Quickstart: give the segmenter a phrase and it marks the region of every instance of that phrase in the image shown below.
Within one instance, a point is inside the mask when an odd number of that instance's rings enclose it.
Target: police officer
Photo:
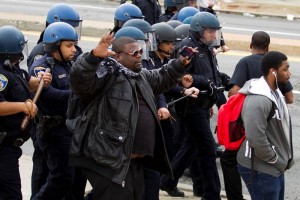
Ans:
[[[143,19],[144,17],[140,8],[133,4],[127,3],[125,3],[118,6],[114,14],[114,27],[111,32],[117,33],[116,32],[120,29],[121,29],[125,22],[131,19]]]
[[[76,28],[78,34],[80,39],[82,24],[82,20],[80,17],[78,12],[73,8],[69,5],[64,3],[59,3],[50,8],[47,14],[46,21],[46,27],[55,22],[65,22]],[[42,39],[43,41],[44,30],[41,34],[36,46],[33,48],[29,56],[28,55],[27,63],[28,69],[29,69],[34,61],[41,57],[45,54]],[[82,51],[80,47],[76,45],[76,59],[82,52]]]
[[[177,12],[176,2],[173,0],[164,0],[164,7],[165,11],[161,16],[160,14],[158,22],[166,22],[170,20],[175,13],[176,12]]]
[[[20,146],[30,137],[29,132],[31,126],[31,122],[24,130],[19,128],[25,115],[28,115],[31,119],[37,114],[37,107],[35,103],[31,101],[31,91],[35,91],[39,84],[40,78],[33,77],[19,67],[19,63],[23,60],[24,56],[22,52],[24,48],[27,48],[27,43],[21,31],[12,26],[4,26],[0,28],[0,121],[1,119],[0,128],[0,200],[18,200],[22,199],[21,188],[21,184],[18,160],[22,153]],[[43,76],[45,86],[47,87],[51,81],[51,74],[47,72]]]
[[[33,158],[33,165],[31,181],[31,197],[35,196],[35,195],[45,183],[49,172],[46,161],[43,157],[42,152],[39,147],[35,136],[36,134],[33,128],[31,136],[33,143],[34,147]],[[79,15],[77,11],[69,5],[63,3],[59,3],[50,8],[47,14],[46,19],[46,27],[53,23],[58,22],[65,22],[76,28],[78,34],[80,39],[80,37],[82,20]],[[43,43],[42,38],[43,40],[44,30],[41,34],[36,46],[32,50],[27,60],[27,65],[29,70],[34,61],[40,58],[47,53],[44,50]],[[82,52],[81,48],[76,44],[76,55],[74,61]]]
[[[201,12],[193,16],[190,26],[190,32],[189,37],[184,38],[179,47],[188,46],[197,47],[199,52],[195,54],[192,58],[191,64],[188,71],[193,77],[193,82],[192,86],[194,86],[201,90],[208,90],[208,95],[199,97],[196,101],[189,100],[186,106],[186,111],[183,119],[187,129],[187,131],[196,150],[196,159],[200,162],[199,172],[203,180],[203,199],[220,199],[220,182],[216,164],[215,142],[210,129],[210,108],[214,105],[218,98],[216,86],[221,86],[221,78],[216,66],[217,65],[212,51],[213,47],[211,46],[216,38],[216,31],[221,28],[218,19],[212,14],[205,12]],[[181,172],[177,172],[178,178],[183,174],[184,167]],[[173,180],[167,180],[163,183],[166,184]],[[188,164],[188,161],[182,160],[181,162]],[[176,176],[176,172],[173,168],[175,176]]]
[[[39,116],[39,123],[37,129],[37,138],[39,146],[43,153],[44,158],[47,160],[47,166],[49,170],[47,181],[33,198],[34,200],[41,199],[45,200],[50,199],[55,199],[59,200],[65,198],[70,191],[73,184],[74,173],[74,169],[70,167],[68,162],[70,145],[72,134],[67,128],[65,124],[68,100],[71,93],[69,85],[69,73],[72,62],[76,54],[76,49],[75,45],[78,40],[78,35],[74,27],[64,22],[57,22],[49,25],[45,30],[43,38],[44,48],[45,52],[47,52],[44,56],[34,62],[30,69],[30,73],[36,76],[47,68],[51,68],[53,78],[53,82],[47,89],[42,92],[39,104],[41,113],[42,116]]]

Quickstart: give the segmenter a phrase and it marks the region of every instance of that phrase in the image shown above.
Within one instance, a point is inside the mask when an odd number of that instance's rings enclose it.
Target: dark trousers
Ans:
[[[32,142],[33,142],[34,150],[32,158],[33,164],[31,182],[31,199],[35,196],[46,182],[49,171],[46,160],[44,158],[43,153],[38,144],[37,135],[36,137],[37,132],[35,131],[34,130],[31,136]],[[35,128],[32,129],[35,130]]]
[[[159,200],[159,195],[160,177],[160,172],[154,170],[146,167],[144,167],[144,177],[145,185],[144,200]]]
[[[161,125],[163,132],[164,140],[167,152],[170,161],[171,160],[172,160],[175,154],[175,148],[173,142],[174,135],[174,131],[173,126],[170,119],[166,119],[161,121]]]
[[[22,150],[18,147],[6,146],[0,146],[0,196],[0,200],[21,200],[22,198],[21,187],[21,182],[19,170],[19,159],[22,154]]]
[[[177,187],[178,182],[180,177],[183,175],[184,171],[189,165],[191,161],[192,157],[191,154],[192,156],[193,151],[189,135],[186,135],[186,136],[182,145],[177,152],[171,163],[171,166],[173,171],[174,179],[170,178],[169,176],[163,175],[161,178],[161,185],[163,185],[169,188],[172,188]]]
[[[137,158],[131,160],[127,174],[125,178],[125,183],[124,187],[116,183],[115,183],[108,179],[91,170],[83,169],[84,174],[87,178],[91,184],[93,188],[93,194],[94,200],[114,200],[118,199],[127,200],[143,200],[144,194],[144,177],[142,159]]]
[[[234,151],[229,150],[225,150],[223,154],[220,159],[222,169],[223,173],[225,189],[227,197],[228,200],[243,200],[241,178],[238,170],[236,157],[237,155],[237,150],[232,150]]]
[[[200,172],[203,182],[203,193],[204,191],[203,197],[204,199],[217,200],[221,199],[220,196],[220,189],[221,189],[219,177],[216,162],[215,141],[212,134],[210,127],[210,109],[203,109],[196,106],[194,107],[190,107],[189,111],[186,116],[184,121],[187,128],[187,133],[190,134],[191,139],[192,143],[195,148],[197,153],[196,157],[199,161],[200,169],[199,167]]]
[[[67,197],[71,193],[71,189],[73,185],[74,173],[74,168],[69,166],[69,152],[71,140],[72,135],[70,133],[67,129],[65,125],[61,125],[51,132],[47,136],[46,138],[41,138],[37,135],[38,142],[41,150],[46,161],[47,159],[47,164],[49,171],[46,183],[42,187],[33,199],[36,200],[54,200],[52,199],[60,200]]]

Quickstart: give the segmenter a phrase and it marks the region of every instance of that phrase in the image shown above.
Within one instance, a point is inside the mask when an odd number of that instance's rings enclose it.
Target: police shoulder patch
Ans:
[[[44,67],[39,66],[34,68],[34,73],[36,77],[40,77],[40,75],[46,71],[46,68]]]
[[[6,87],[8,83],[8,79],[6,78],[7,77],[2,74],[0,74],[0,91],[3,91]]]

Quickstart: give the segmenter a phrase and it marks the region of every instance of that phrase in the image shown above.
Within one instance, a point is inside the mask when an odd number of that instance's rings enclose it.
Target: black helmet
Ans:
[[[166,22],[168,24],[174,28],[174,29],[178,26],[182,24],[183,24],[183,23],[177,20],[168,20],[170,21]]]
[[[156,38],[157,42],[172,42],[179,41],[177,37],[176,32],[173,27],[168,24],[164,22],[163,22],[152,25],[152,26],[155,30]]]
[[[177,33],[177,38],[183,39],[184,38],[188,36],[189,34],[190,25],[188,24],[184,24],[177,26],[175,29],[176,35]]]
[[[203,32],[204,28],[210,28],[215,29],[217,30],[221,28],[220,25],[220,23],[216,16],[208,12],[200,12],[193,16],[191,22],[190,26],[190,30],[191,30],[197,33],[202,37],[203,36]]]

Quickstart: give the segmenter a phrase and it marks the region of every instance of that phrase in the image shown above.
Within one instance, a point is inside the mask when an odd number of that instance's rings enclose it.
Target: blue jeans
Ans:
[[[285,188],[284,174],[283,174],[278,177],[277,177],[254,170],[251,174],[251,169],[242,166],[238,164],[238,169],[241,176],[246,185],[249,192],[251,196],[251,199],[260,200],[266,200],[270,199],[275,200],[284,200],[284,186]]]

